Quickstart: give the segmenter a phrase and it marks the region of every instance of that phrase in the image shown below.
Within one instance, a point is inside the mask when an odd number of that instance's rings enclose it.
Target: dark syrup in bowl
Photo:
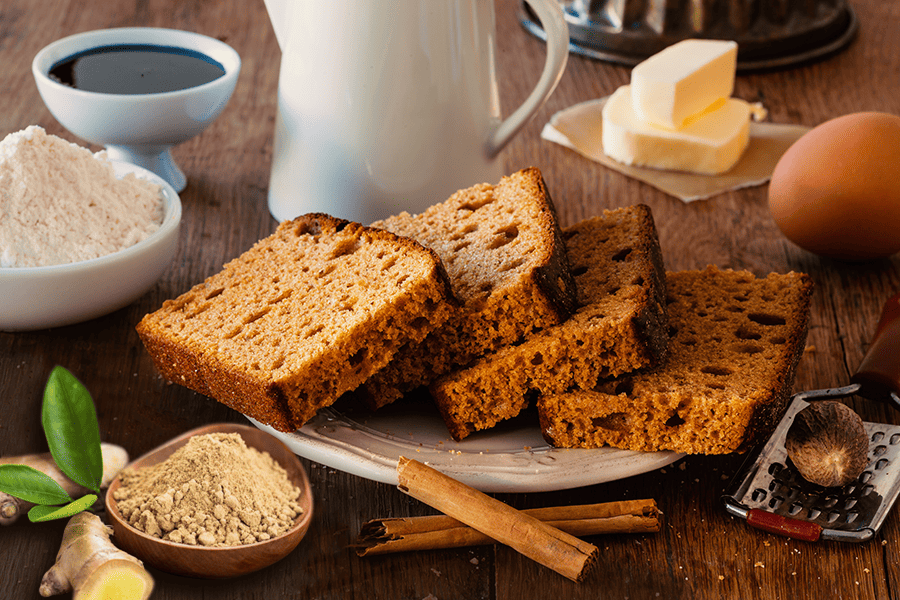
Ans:
[[[99,47],[77,53],[53,65],[49,72],[50,78],[65,85],[87,91],[111,94],[149,94],[162,93],[192,88],[215,80],[225,74],[225,69],[221,64],[200,52],[178,47],[143,44],[126,44]]]

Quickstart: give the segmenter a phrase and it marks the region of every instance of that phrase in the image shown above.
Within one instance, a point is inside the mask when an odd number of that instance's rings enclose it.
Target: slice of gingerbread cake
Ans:
[[[668,450],[687,453],[720,454],[744,450],[771,431],[785,410],[792,391],[795,369],[805,347],[813,283],[805,273],[771,274],[761,279],[748,272],[711,268],[671,273],[667,276],[670,349],[666,360],[655,368],[599,383],[594,389],[542,395],[537,402],[542,434],[550,444],[560,447],[596,448],[606,446],[639,451]]]
[[[459,441],[473,432],[490,428],[502,421],[516,416],[536,393],[552,394],[566,391],[573,387],[592,388],[599,380],[656,364],[664,354],[667,342],[664,268],[655,226],[649,206],[637,205],[609,211],[564,230],[563,235],[577,290],[577,308],[571,317],[563,323],[534,332],[521,342],[507,346],[437,380],[430,387],[430,391],[453,438]]]
[[[495,184],[480,184],[458,191],[445,201],[417,215],[403,213],[373,224],[397,234],[409,237],[434,250],[441,258],[448,272],[455,296],[462,301],[446,323],[429,334],[422,343],[403,348],[387,367],[368,380],[356,393],[371,409],[377,409],[396,400],[407,392],[429,383],[439,376],[488,352],[517,341],[532,330],[548,327],[565,320],[574,309],[576,296],[575,287],[552,200],[538,168],[527,168],[505,177]]]
[[[386,364],[401,347],[417,343],[447,319],[455,302],[447,276],[438,255],[418,243],[389,232],[319,214],[309,214],[281,224],[275,232],[226,265],[219,272],[142,319],[136,329],[159,371],[168,379],[213,398],[246,415],[282,431],[293,431],[345,392],[353,389]]]

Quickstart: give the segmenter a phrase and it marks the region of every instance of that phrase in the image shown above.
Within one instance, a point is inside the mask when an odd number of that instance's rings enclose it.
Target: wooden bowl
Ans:
[[[289,531],[273,539],[252,544],[227,547],[207,547],[175,543],[147,535],[128,524],[119,511],[113,496],[122,483],[118,476],[107,489],[105,500],[106,510],[114,532],[114,540],[117,546],[148,564],[169,573],[190,577],[211,579],[235,577],[262,569],[280,560],[295,549],[308,530],[313,515],[313,503],[310,485],[305,471],[297,456],[277,438],[252,426],[224,423],[204,426],[187,432],[130,463],[130,467],[141,468],[164,461],[193,436],[214,433],[239,433],[249,447],[268,452],[287,472],[289,478],[301,491],[299,502],[304,510]]]

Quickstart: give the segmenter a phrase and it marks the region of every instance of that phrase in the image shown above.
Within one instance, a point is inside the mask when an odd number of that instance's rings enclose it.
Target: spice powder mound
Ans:
[[[126,468],[121,474],[121,485],[114,495],[119,511],[130,525],[147,534],[171,542],[212,547],[234,546],[265,541],[288,531],[303,510],[298,501],[301,491],[290,482],[285,470],[267,453],[248,447],[239,434],[214,433],[195,436],[163,462],[140,469]]]
[[[94,154],[87,149],[50,134],[40,127],[32,125],[21,131],[9,134],[0,141],[0,268],[41,267],[89,260],[125,249],[147,238],[159,229],[164,219],[164,208],[159,185],[130,173],[119,179],[105,150]]]

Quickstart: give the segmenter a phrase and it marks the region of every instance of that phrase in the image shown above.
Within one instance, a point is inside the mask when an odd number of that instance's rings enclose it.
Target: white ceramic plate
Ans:
[[[645,453],[612,449],[559,449],[550,447],[542,438],[533,413],[524,414],[489,431],[476,433],[461,442],[453,441],[437,411],[427,400],[418,402],[405,399],[373,413],[366,410],[326,408],[300,429],[291,433],[283,433],[250,419],[258,427],[276,436],[298,455],[333,468],[376,481],[397,485],[397,460],[402,456],[423,462],[458,480],[484,492],[536,492],[568,489],[616,480],[654,470],[679,460],[684,455],[671,452]]]

